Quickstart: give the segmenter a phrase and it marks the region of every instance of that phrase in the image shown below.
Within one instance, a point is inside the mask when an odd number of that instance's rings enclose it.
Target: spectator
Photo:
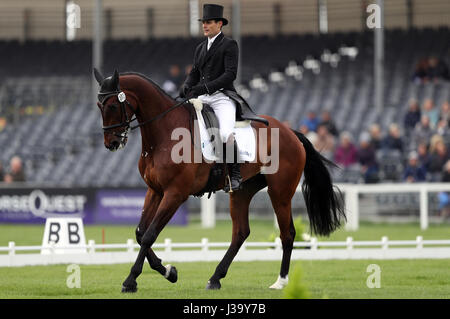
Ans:
[[[422,83],[427,81],[428,63],[428,59],[426,58],[422,58],[417,62],[413,76],[413,80],[417,83]]]
[[[405,114],[404,121],[404,127],[406,131],[408,135],[414,128],[418,122],[420,122],[421,115],[421,111],[418,103],[416,99],[411,99],[409,102],[409,107],[407,113]]]
[[[326,124],[321,124],[318,126],[317,133],[317,137],[314,146],[316,150],[322,153],[322,155],[329,159],[332,159],[333,157],[335,146],[335,140],[333,135],[329,133],[328,129]]]
[[[360,143],[358,151],[358,156],[361,172],[365,183],[376,183],[378,180],[378,166],[376,160],[375,151],[373,147],[370,143],[370,135],[367,133],[363,133],[360,139]]]
[[[331,118],[331,115],[329,111],[326,110],[322,112],[321,116],[321,120],[320,125],[326,125],[328,132],[334,136],[334,137],[338,137],[339,136],[339,132],[335,124]]]
[[[437,82],[440,80],[450,80],[450,76],[449,72],[448,67],[443,60],[439,59],[435,56],[431,56],[428,60],[427,77],[430,81]]]
[[[0,182],[3,182],[4,181],[5,173],[4,171],[2,162],[0,160]]]
[[[317,139],[317,135],[316,132],[312,131],[310,131],[308,126],[304,124],[302,126],[301,124],[299,131],[305,136],[306,136],[309,141],[314,145]]]
[[[401,137],[399,128],[396,123],[392,123],[389,128],[389,132],[385,139],[383,141],[383,148],[390,150],[397,150],[401,152],[403,151],[403,142]]]
[[[431,174],[431,181],[441,181],[441,173],[445,164],[450,158],[449,152],[443,140],[438,140],[435,145],[434,149],[431,153],[430,161],[429,166],[429,171]]]
[[[173,97],[175,97],[176,96],[178,92],[178,88],[181,86],[183,79],[180,68],[178,65],[175,64],[170,66],[168,78],[166,80],[163,84],[162,87],[167,93]]]
[[[346,131],[341,133],[340,138],[340,143],[337,147],[335,153],[334,159],[336,163],[346,168],[358,163],[357,162],[357,150],[352,141],[352,136]]]
[[[317,129],[319,122],[314,111],[309,111],[306,119],[304,119],[301,123],[301,125],[305,125],[308,126],[309,131],[311,131],[315,132]]]
[[[370,136],[370,143],[373,147],[375,151],[381,149],[382,143],[382,139],[381,130],[379,125],[375,123],[376,124],[372,124],[369,130]]]
[[[291,124],[289,120],[284,120],[286,121],[281,122],[289,128],[291,128]]]
[[[411,183],[417,182],[421,182],[425,181],[426,177],[426,173],[425,169],[421,166],[419,165],[418,158],[418,154],[415,152],[411,152],[408,158],[408,163],[406,167],[405,168],[403,175],[403,181]]]
[[[10,163],[10,170],[9,174],[12,182],[23,182],[26,180],[25,176],[25,172],[24,172],[21,158],[17,156],[15,156],[11,158]],[[6,183],[6,179],[5,177],[5,181]]]
[[[429,117],[426,115],[422,115],[421,120],[416,126],[413,132],[412,137],[412,142],[415,143],[414,147],[415,149],[417,145],[421,143],[428,143],[431,137],[434,133],[434,132],[430,125]]]
[[[435,107],[433,101],[430,99],[426,99],[424,102],[423,106],[423,110],[422,114],[428,116],[430,121],[430,126],[434,129],[437,125],[439,118],[439,114],[440,116],[439,110],[436,108]]]
[[[418,159],[419,165],[425,169],[427,171],[429,170],[430,156],[429,152],[428,151],[428,147],[427,143],[420,143],[417,148]]]
[[[439,120],[436,131],[437,129],[438,134],[443,135],[444,135],[448,134],[448,130],[450,126],[450,105],[448,101],[444,101],[441,106],[439,117]]]
[[[439,207],[441,211],[441,216],[445,218],[449,217],[450,215],[450,192],[441,192],[438,194],[439,200]],[[446,162],[442,176],[441,182],[448,183],[450,183],[450,160]]]

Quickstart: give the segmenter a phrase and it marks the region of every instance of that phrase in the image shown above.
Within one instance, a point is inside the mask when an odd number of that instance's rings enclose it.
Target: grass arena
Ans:
[[[204,287],[209,275],[215,268],[217,262],[181,262],[173,263],[179,271],[178,283],[171,284],[146,265],[139,281],[140,287],[137,293],[125,296],[119,289],[124,274],[132,264],[100,265],[80,265],[80,288],[70,288],[66,285],[69,274],[66,265],[11,267],[1,267],[2,289],[0,298],[82,298],[105,299],[110,298],[203,299],[276,299],[284,297],[283,291],[268,289],[279,266],[279,261],[260,261],[246,262],[236,261],[230,269],[220,291],[207,291]],[[302,281],[309,290],[311,298],[341,299],[406,298],[442,298],[446,299],[450,297],[449,268],[449,259],[425,259],[371,260],[292,260],[292,271],[300,266],[302,273]],[[407,240],[419,235],[427,239],[446,239],[450,230],[449,225],[433,225],[421,232],[417,223],[392,225],[386,224],[363,223],[357,232],[338,231],[327,238],[320,238],[320,240],[339,241],[351,236],[356,240],[379,240],[383,235],[395,240]],[[204,236],[216,242],[229,241],[230,221],[218,221],[216,229],[202,229],[199,221],[193,220],[188,227],[169,226],[164,230],[158,242],[162,242],[166,238],[170,238],[175,242],[199,242]],[[43,230],[43,226],[1,225],[0,230],[0,246],[7,245],[8,241],[14,240],[17,245],[41,245]],[[85,226],[85,237],[100,242],[104,236],[106,243],[126,242],[134,227],[127,226],[97,225],[99,226]],[[270,234],[275,231],[272,221],[252,220],[249,241],[267,241]],[[381,270],[380,288],[368,288],[367,279],[370,274],[366,268],[372,264],[377,264]],[[251,271],[258,276],[248,276]]]
[[[240,315],[265,314],[265,301],[274,300],[284,307],[287,299],[450,299],[450,41],[450,2],[446,0],[218,0],[213,3],[205,0],[0,0],[0,300],[35,299],[45,307],[44,299],[115,300],[111,301],[145,299],[148,308],[164,299],[182,306],[165,308],[177,314],[216,314],[217,305],[200,313],[191,299],[240,300]]]

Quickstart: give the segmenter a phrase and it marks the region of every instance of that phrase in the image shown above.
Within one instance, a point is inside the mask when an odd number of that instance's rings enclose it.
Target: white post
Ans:
[[[203,228],[213,228],[215,227],[216,203],[216,199],[215,194],[212,194],[210,198],[208,200],[207,196],[203,196],[201,199],[201,223]]]
[[[317,243],[317,239],[316,237],[312,237],[311,240],[311,250],[317,250],[318,246]]]
[[[348,250],[354,249],[353,248],[353,238],[351,237],[347,237],[346,240],[346,245]]]
[[[384,250],[388,249],[388,238],[387,236],[383,236],[381,240],[382,244],[382,249]]]
[[[11,241],[10,241],[8,245],[9,251],[8,250],[9,260],[9,266],[13,266],[13,264],[15,253],[15,242]]]
[[[424,230],[428,228],[428,195],[427,190],[425,186],[422,186],[420,190],[420,225],[422,230]]]
[[[202,246],[202,252],[208,252],[208,242],[209,242],[208,238],[202,238],[201,242]]]
[[[347,223],[345,227],[346,231],[354,231],[358,230],[359,226],[359,209],[358,196],[358,192],[356,187],[345,187],[345,208],[347,216]]]
[[[89,254],[94,254],[95,252],[95,240],[88,240],[88,248],[89,246],[88,250]]]
[[[134,240],[132,239],[128,239],[127,242],[127,252],[129,253],[133,253],[134,251]]]
[[[165,252],[168,253],[170,253],[172,250],[172,240],[170,238],[166,238],[164,241],[165,248]]]
[[[416,237],[417,247],[416,245],[417,249],[419,249],[423,248],[423,238],[422,236],[418,236]]]

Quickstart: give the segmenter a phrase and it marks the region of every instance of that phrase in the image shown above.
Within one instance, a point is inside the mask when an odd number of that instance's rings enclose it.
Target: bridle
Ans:
[[[191,97],[186,98],[172,106],[168,109],[154,117],[150,119],[133,126],[131,126],[132,121],[137,121],[136,115],[136,111],[131,104],[127,99],[126,95],[123,91],[117,90],[116,91],[104,92],[98,92],[98,100],[101,105],[104,106],[104,104],[110,97],[117,96],[120,103],[121,115],[121,119],[125,113],[125,120],[120,123],[102,127],[105,133],[113,129],[124,127],[126,129],[121,133],[111,133],[122,139],[122,143],[127,138],[128,130],[133,130],[142,126],[150,123],[161,118],[171,111],[187,102]],[[129,107],[133,113],[134,117],[133,116],[129,117],[125,107]],[[174,98],[177,99],[178,97]]]

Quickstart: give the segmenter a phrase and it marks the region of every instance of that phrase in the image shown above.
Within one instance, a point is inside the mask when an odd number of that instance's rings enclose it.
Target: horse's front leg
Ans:
[[[130,271],[129,275],[123,283],[122,292],[133,292],[137,291],[137,284],[136,279],[142,272],[143,264],[148,253],[150,253],[151,247],[156,240],[159,234],[172,217],[180,205],[187,199],[187,195],[183,195],[178,192],[171,191],[164,193],[163,197],[159,205],[155,215],[142,237],[140,249],[136,260]],[[167,279],[170,275],[171,269],[166,269],[169,273],[165,273]]]

